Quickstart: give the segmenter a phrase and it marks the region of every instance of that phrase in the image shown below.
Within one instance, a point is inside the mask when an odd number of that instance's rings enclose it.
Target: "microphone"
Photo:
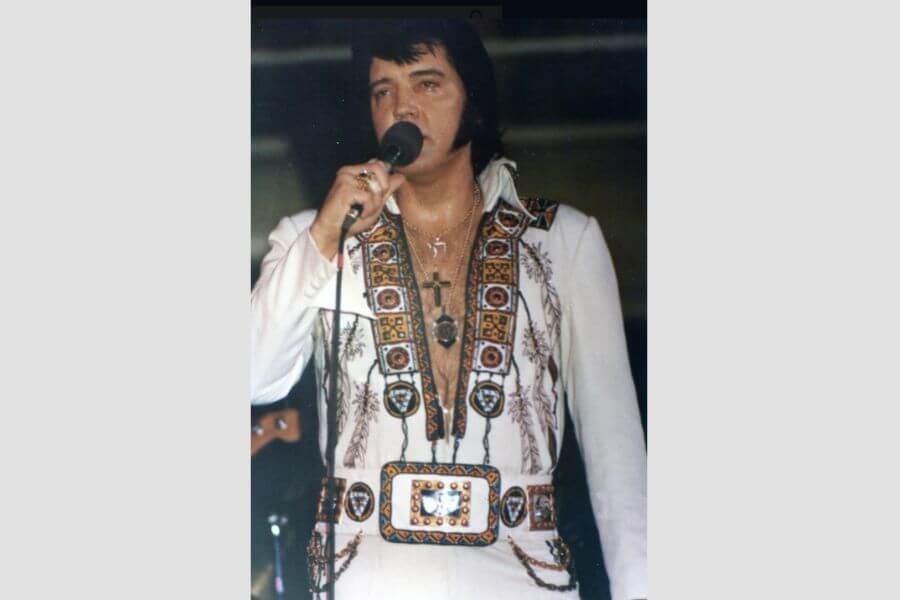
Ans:
[[[406,166],[414,162],[421,152],[423,137],[419,128],[414,124],[408,121],[398,121],[386,131],[381,141],[378,154],[380,159],[389,164],[388,172],[392,173],[395,166]],[[348,231],[364,211],[361,203],[355,203],[351,207],[342,225],[342,230]]]
[[[346,233],[359,218],[363,211],[363,205],[357,202],[352,204],[341,226],[342,232]]]
[[[407,121],[399,121],[386,131],[380,144],[379,157],[390,165],[389,172],[393,171],[394,166],[406,166],[414,162],[420,153],[423,141],[422,133],[416,125]]]

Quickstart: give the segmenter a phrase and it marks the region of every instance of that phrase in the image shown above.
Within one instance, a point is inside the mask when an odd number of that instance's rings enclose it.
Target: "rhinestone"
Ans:
[[[469,490],[471,486],[470,482],[465,482],[463,483],[463,487],[465,490]]]
[[[456,490],[458,487],[458,483],[454,482],[453,481],[450,485],[451,489]]]
[[[451,526],[455,526],[457,523],[456,519],[452,519],[452,517],[449,521],[449,523]]]
[[[420,524],[419,523],[419,519],[415,518],[412,518],[411,520],[411,524],[416,525]]]
[[[436,520],[436,524],[440,526],[441,525],[443,525],[443,519],[441,518],[437,518]]]
[[[432,482],[429,481],[425,483],[425,487],[429,489],[433,488],[432,487]]]
[[[443,489],[444,487],[444,483],[442,482],[437,482],[437,488],[439,489]]]
[[[469,520],[464,518],[461,522],[461,525],[465,527],[469,525]]]
[[[425,518],[423,521],[424,525],[430,525],[431,523],[431,519],[429,518]]]

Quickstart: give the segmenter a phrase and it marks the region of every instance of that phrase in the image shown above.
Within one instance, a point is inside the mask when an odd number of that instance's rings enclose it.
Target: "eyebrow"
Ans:
[[[433,76],[443,78],[446,76],[444,72],[435,68],[428,68],[414,71],[409,74],[410,78]],[[381,84],[391,82],[391,77],[383,77],[370,83],[368,87],[369,91],[371,92],[373,88]]]
[[[436,76],[441,77],[445,77],[444,73],[438,69],[434,68],[428,68],[415,71],[411,72],[409,77]]]

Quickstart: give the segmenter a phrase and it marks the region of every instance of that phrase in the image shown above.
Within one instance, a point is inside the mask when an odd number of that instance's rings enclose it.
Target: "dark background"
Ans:
[[[567,203],[597,217],[609,245],[618,275],[630,358],[646,431],[646,20],[638,19],[505,20],[478,20],[477,26],[495,63],[508,156],[519,164],[518,192],[525,196],[541,196]],[[367,138],[366,105],[346,94],[350,35],[364,20],[280,18],[255,15],[252,28],[252,215],[251,284],[256,279],[260,260],[268,248],[266,237],[282,216],[320,205],[339,166],[370,159],[373,140]],[[322,470],[318,446],[314,377],[310,367],[288,397],[272,405],[252,409],[254,420],[266,412],[291,406],[301,409],[303,439],[297,444],[272,443],[252,459],[252,591],[260,600],[272,598],[272,541],[265,518],[272,513],[287,515],[289,522],[282,534],[288,600],[306,598],[305,550]],[[589,503],[580,456],[569,418],[556,477],[561,533],[573,548],[582,598],[609,599],[601,551]]]

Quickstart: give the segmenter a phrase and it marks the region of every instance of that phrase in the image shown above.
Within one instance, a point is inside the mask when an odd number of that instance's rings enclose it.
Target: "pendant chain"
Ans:
[[[446,304],[447,310],[444,310],[444,306],[440,307],[443,312],[452,312],[454,299],[456,299],[458,286],[456,284],[463,262],[463,257],[465,249],[469,247],[472,238],[473,230],[469,225],[476,206],[480,204],[481,195],[479,186],[476,184],[474,188],[473,202],[467,215],[463,222],[467,224],[467,236],[464,245],[457,249],[457,264],[453,277],[450,281],[450,292],[448,300]],[[423,280],[427,278],[428,273],[427,266],[418,254],[414,243],[410,243],[409,246],[412,251],[414,259],[422,273]],[[419,233],[414,228],[410,227],[412,232]],[[404,225],[408,225],[407,221],[403,220]],[[459,226],[462,222],[453,227],[453,229]],[[436,270],[432,266],[432,271]]]
[[[443,231],[437,234],[432,234],[421,230],[414,226],[401,216],[405,227],[420,236],[426,236],[434,240],[439,240],[458,228],[464,223],[468,223],[471,216],[477,203],[477,199],[480,198],[480,190],[477,181],[474,185],[473,196],[473,201],[465,217],[455,224],[450,226]]]
[[[474,186],[472,207],[463,222],[466,223],[466,241],[457,250],[456,268],[452,278],[448,283],[450,287],[447,302],[441,304],[440,297],[436,292],[436,301],[439,305],[441,316],[433,322],[438,343],[449,349],[455,342],[458,334],[457,321],[448,312],[452,314],[457,295],[457,288],[462,287],[457,284],[466,249],[470,247],[475,227],[471,227],[472,216],[481,199],[480,189],[476,182]],[[427,279],[428,271],[425,270],[426,266],[418,254],[414,243],[411,239],[409,246],[412,251],[414,261],[422,270],[423,280]],[[450,381],[450,377],[439,359],[433,363],[437,371],[445,381]],[[452,332],[447,336],[444,331],[439,335],[436,329],[440,326],[450,327]],[[444,409],[445,419],[448,424],[451,417],[450,411],[445,405]],[[432,286],[440,286],[439,276],[433,281]],[[436,275],[435,265],[432,265],[432,273]],[[446,430],[448,436],[450,431],[449,425]]]

